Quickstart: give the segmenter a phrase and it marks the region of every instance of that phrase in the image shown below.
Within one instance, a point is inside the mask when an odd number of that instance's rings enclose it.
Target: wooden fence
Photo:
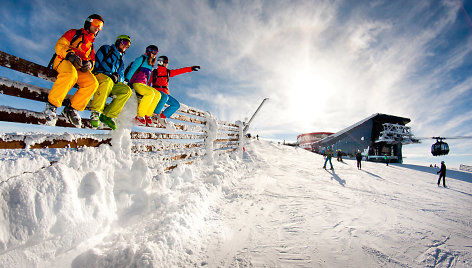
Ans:
[[[133,131],[127,129],[132,141],[131,153],[154,153],[162,160],[166,170],[170,170],[182,163],[190,163],[197,158],[210,154],[219,153],[226,153],[241,150],[242,125],[224,122],[215,119],[207,112],[181,104],[181,108],[170,118],[173,131],[169,131],[161,127],[133,127]],[[111,130],[106,128],[92,129],[88,118],[82,118],[82,127],[87,129],[86,134],[73,134],[66,131],[62,134],[43,134],[35,132],[29,133],[0,133],[0,149],[29,149],[95,147],[105,144],[113,145]],[[4,77],[0,77],[0,93],[18,98],[30,100],[36,102],[47,102],[49,89],[9,79]],[[0,51],[0,66],[49,81],[54,82],[57,75],[56,71],[37,64]],[[43,111],[33,111],[26,109],[20,109],[8,106],[0,106],[0,121],[28,124],[44,125],[46,121]],[[74,128],[72,124],[68,123],[63,116],[59,115],[55,128],[59,127]],[[70,99],[71,95],[67,95],[66,99]],[[124,131],[119,129],[115,131]]]

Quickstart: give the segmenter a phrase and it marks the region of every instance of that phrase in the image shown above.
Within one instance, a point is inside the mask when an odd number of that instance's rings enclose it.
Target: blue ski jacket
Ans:
[[[149,57],[145,55],[142,55],[137,58],[134,61],[131,65],[129,70],[126,76],[126,78],[131,84],[136,83],[141,83],[147,85],[148,83],[153,66],[148,63],[148,59]]]
[[[115,45],[103,45],[97,52],[95,56],[96,63],[93,72],[94,74],[101,73],[111,77],[116,72],[119,76],[118,82],[124,82],[124,64],[122,58],[124,53],[119,52]]]

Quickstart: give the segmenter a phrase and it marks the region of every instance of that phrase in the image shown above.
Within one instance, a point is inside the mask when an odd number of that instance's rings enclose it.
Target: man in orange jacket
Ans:
[[[57,79],[49,93],[45,111],[44,112],[48,124],[55,125],[57,118],[56,109],[61,106],[64,99],[72,87],[77,83],[80,87],[70,100],[70,104],[66,105],[62,113],[68,121],[77,127],[81,127],[81,118],[77,111],[83,111],[95,92],[98,86],[97,80],[91,72],[94,66],[95,52],[93,45],[96,36],[103,26],[104,21],[100,15],[94,14],[87,18],[82,29],[72,29],[66,32],[57,42],[55,46],[55,58],[53,63],[53,67],[58,73]]]

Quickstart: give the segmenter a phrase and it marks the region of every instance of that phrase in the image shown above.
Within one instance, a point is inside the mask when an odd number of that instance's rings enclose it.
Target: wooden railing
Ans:
[[[170,119],[174,131],[169,131],[161,127],[142,127],[125,130],[129,134],[132,141],[131,153],[155,153],[164,163],[167,171],[182,163],[190,163],[196,158],[215,153],[226,153],[241,149],[240,138],[242,134],[242,126],[217,120],[208,113],[196,108],[181,105],[181,107]],[[111,130],[106,128],[92,129],[88,118],[82,118],[83,128],[87,129],[86,134],[72,134],[66,130],[61,134],[42,134],[38,132],[18,133],[0,133],[0,149],[27,149],[96,147],[104,144],[113,145]],[[0,77],[0,93],[11,96],[15,99],[46,103],[49,89],[3,77]],[[0,66],[52,82],[56,80],[57,72],[40,65],[0,51]],[[42,111],[36,111],[28,110],[27,107],[17,108],[6,106],[0,106],[0,121],[26,124],[43,125],[47,122]],[[59,115],[55,127],[74,128],[72,124],[68,123],[63,116]],[[72,95],[68,95],[65,99],[70,99]],[[110,130],[103,135],[104,130]],[[124,131],[119,129],[115,131]]]

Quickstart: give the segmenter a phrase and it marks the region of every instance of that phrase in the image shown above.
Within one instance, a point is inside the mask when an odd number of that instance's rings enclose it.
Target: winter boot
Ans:
[[[147,126],[152,127],[154,126],[152,118],[148,116],[145,116],[146,127]]]
[[[47,101],[46,106],[44,112],[43,112],[45,116],[46,120],[46,124],[51,125],[55,125],[55,124],[57,120],[57,112],[56,114],[57,107],[48,102]]]
[[[106,115],[102,114],[101,114],[99,118],[99,120],[105,124],[113,130],[116,130],[117,127],[115,122],[114,119],[114,118],[107,117]]]
[[[62,115],[66,118],[68,122],[79,128],[81,127],[81,118],[79,115],[77,110],[70,106],[66,106],[62,112]]]
[[[144,126],[146,125],[146,121],[144,117],[136,116],[135,119],[135,124],[138,126]]]
[[[168,122],[165,115],[161,113],[158,118],[160,124],[166,128],[168,124]]]
[[[95,111],[92,111],[90,117],[90,121],[92,128],[98,128],[100,124],[99,115],[99,113]]]

